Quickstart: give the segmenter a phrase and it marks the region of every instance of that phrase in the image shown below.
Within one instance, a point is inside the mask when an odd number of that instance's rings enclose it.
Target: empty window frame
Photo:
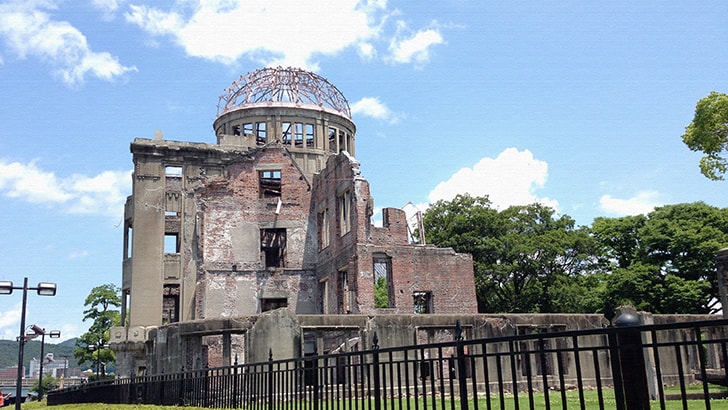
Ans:
[[[351,313],[349,294],[348,270],[339,270],[339,287],[338,291],[339,307],[339,314],[346,314]]]
[[[131,224],[127,224],[124,235],[124,258],[127,259],[132,257],[132,250],[133,232],[133,228]]]
[[[376,256],[373,258],[374,286],[374,308],[395,308],[393,284],[392,282],[391,257],[383,256]]]
[[[284,267],[286,263],[284,263],[286,247],[286,229],[262,229],[260,234],[261,236],[261,251],[264,256],[264,264],[266,268],[271,267]]]
[[[182,167],[180,166],[165,166],[165,176],[168,177],[175,177],[180,178],[182,175]]]
[[[244,124],[243,125],[243,130],[242,128],[243,135],[253,135],[253,128],[254,124],[252,123],[246,123]]]
[[[327,248],[330,244],[330,228],[329,215],[328,208],[319,213],[319,249],[323,249]]]
[[[175,232],[166,232],[164,238],[164,254],[176,254],[180,253],[180,237],[179,233]]]
[[[287,299],[285,298],[262,298],[261,301],[261,312],[264,312],[280,308],[284,308],[288,306]]]
[[[164,285],[163,291],[162,312],[162,324],[174,323],[179,321],[179,307],[180,303],[179,298],[180,292],[179,285]]]
[[[232,126],[232,134],[235,136],[240,136],[241,134],[241,126],[238,124]]]
[[[281,196],[281,170],[265,170],[263,171],[259,171],[259,198],[272,198]]]
[[[313,148],[315,144],[315,142],[314,125],[309,123],[305,124],[305,129],[306,147],[309,148]]]
[[[433,313],[432,296],[432,292],[428,291],[419,291],[413,293],[414,311],[415,314],[429,314]]]
[[[344,151],[348,151],[346,134],[342,131],[340,130],[338,135],[339,135],[338,152]]]
[[[343,236],[351,230],[351,192],[347,190],[340,195],[338,199],[339,214],[340,236]]]
[[[329,151],[334,153],[337,152],[337,144],[336,135],[337,131],[336,128],[330,127],[328,129],[328,139]]]
[[[256,123],[255,124],[255,131],[256,141],[257,145],[263,145],[265,144],[267,140],[266,131],[266,123],[264,122],[258,122]]]
[[[294,140],[295,146],[300,148],[303,147],[304,130],[303,126],[305,125],[302,123],[294,123],[294,128],[293,132],[294,136]]]
[[[329,314],[328,307],[328,280],[324,279],[319,282],[318,302],[319,306],[319,312],[322,314]]]
[[[281,141],[283,144],[290,145],[292,142],[292,123],[290,122],[282,122],[281,125],[282,130],[281,137]]]

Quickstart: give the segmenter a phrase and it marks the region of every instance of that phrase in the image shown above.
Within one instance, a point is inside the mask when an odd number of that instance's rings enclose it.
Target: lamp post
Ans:
[[[28,287],[28,278],[24,277],[23,287],[15,287],[11,281],[0,281],[0,294],[5,295],[12,294],[12,290],[22,290],[23,294],[21,314],[20,330],[20,334],[18,338],[18,367],[16,385],[15,410],[21,410],[22,380],[24,375],[23,368],[23,357],[25,341],[25,321],[27,298],[27,290],[36,290],[38,295],[43,296],[55,296],[56,292],[56,283],[41,282],[35,287]]]
[[[43,373],[43,364],[45,359],[44,350],[44,339],[46,334],[53,338],[59,338],[61,334],[59,330],[53,330],[47,333],[44,328],[40,328],[40,327],[36,325],[31,325],[31,330],[35,333],[29,333],[25,335],[26,341],[41,336],[41,347],[39,372],[38,391],[38,402],[42,401],[43,395],[43,387],[42,383]]]
[[[96,351],[96,382],[100,381],[100,358],[101,350],[109,346],[104,343],[103,332],[99,339],[95,344],[89,345],[87,347],[89,351]]]

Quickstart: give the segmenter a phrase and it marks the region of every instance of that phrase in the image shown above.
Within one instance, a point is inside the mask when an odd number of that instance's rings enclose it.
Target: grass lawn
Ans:
[[[102,404],[98,403],[86,404],[74,404],[54,406],[47,406],[45,402],[30,402],[22,406],[23,410],[163,410],[181,409],[190,410],[203,410],[200,407]],[[598,393],[594,391],[584,391],[585,409],[599,409]],[[567,409],[581,409],[578,391],[570,391],[566,393]],[[407,409],[407,399],[392,401],[382,400],[382,409],[400,409],[400,403],[402,409]],[[562,409],[561,392],[549,392],[550,405],[552,409]],[[613,390],[603,390],[604,408],[609,409],[615,408]],[[533,394],[534,410],[546,409],[544,393]],[[715,399],[710,401],[711,409],[728,410],[728,400],[722,399]],[[529,396],[524,393],[518,393],[519,409],[530,409]],[[320,402],[320,409],[340,409],[349,403]],[[705,403],[701,400],[688,400],[688,409],[705,409]],[[666,410],[673,410],[683,409],[682,401],[666,401]],[[435,407],[441,410],[443,402],[438,398],[435,404],[428,396],[426,408],[431,409]],[[505,410],[515,409],[513,395],[506,396]],[[687,393],[702,392],[702,386],[688,386]],[[483,398],[478,398],[478,409],[486,409],[487,405]],[[492,400],[492,408],[500,410],[500,403],[496,400]],[[679,393],[679,388],[670,387],[665,393]],[[451,404],[450,399],[446,398],[444,404],[444,409],[450,409]],[[651,408],[656,409],[660,408],[658,400],[651,402]],[[711,386],[711,391],[725,391],[725,389]],[[365,403],[359,403],[358,409],[369,408]],[[414,400],[410,399],[410,409],[414,409]],[[474,409],[474,402],[470,399],[469,408]],[[418,408],[425,408],[421,398]],[[455,408],[459,408],[459,400],[455,400]]]

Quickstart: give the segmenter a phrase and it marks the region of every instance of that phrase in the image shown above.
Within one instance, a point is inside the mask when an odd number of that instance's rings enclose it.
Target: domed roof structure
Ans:
[[[343,94],[332,84],[324,78],[314,73],[297,68],[287,68],[278,67],[260,69],[243,75],[224,91],[219,99],[218,108],[218,116],[240,108],[247,108],[255,106],[291,106],[323,109],[351,119],[351,113],[349,105]]]

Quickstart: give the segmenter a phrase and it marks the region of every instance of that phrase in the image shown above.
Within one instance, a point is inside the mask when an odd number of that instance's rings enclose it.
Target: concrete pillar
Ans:
[[[718,279],[719,294],[720,300],[722,306],[723,318],[728,318],[728,248],[725,248],[718,251],[716,255],[716,264]]]

